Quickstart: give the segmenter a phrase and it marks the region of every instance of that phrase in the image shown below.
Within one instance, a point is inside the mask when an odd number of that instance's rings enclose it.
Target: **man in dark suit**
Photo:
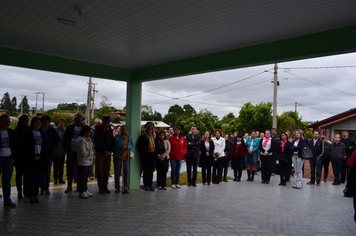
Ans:
[[[355,143],[349,136],[348,131],[344,131],[346,130],[342,131],[342,137],[340,141],[341,142],[345,144],[346,148],[345,150],[346,156],[344,159],[343,157],[341,171],[340,183],[345,183],[345,179],[347,179],[346,174],[348,168],[347,166],[347,162],[354,150]],[[348,174],[349,176],[349,173]]]
[[[200,135],[197,134],[197,129],[195,125],[191,125],[191,133],[186,136],[187,150],[186,161],[188,180],[188,186],[192,186],[196,187],[197,169],[199,155],[199,150],[201,139]],[[193,178],[191,178],[191,169],[193,165]]]
[[[317,170],[317,181],[316,185],[319,186],[320,184],[321,179],[322,163],[322,157],[324,154],[325,149],[324,144],[324,143],[320,138],[320,132],[318,131],[314,131],[314,138],[308,141],[308,144],[313,154],[313,158],[309,159],[311,171],[311,178],[310,182],[306,183],[309,185],[314,185],[315,183],[315,167]]]

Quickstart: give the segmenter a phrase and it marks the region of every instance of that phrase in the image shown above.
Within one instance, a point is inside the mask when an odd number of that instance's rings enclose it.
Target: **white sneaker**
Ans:
[[[85,193],[90,197],[92,197],[94,195],[87,190]]]
[[[80,194],[79,197],[81,198],[88,199],[89,197],[86,192],[84,192]]]
[[[178,185],[176,185],[176,188],[181,189],[181,187],[178,183]]]
[[[170,187],[173,189],[176,189],[176,186],[174,184]]]

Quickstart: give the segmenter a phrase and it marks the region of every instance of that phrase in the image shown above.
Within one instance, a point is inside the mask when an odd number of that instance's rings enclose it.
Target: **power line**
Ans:
[[[303,104],[299,104],[299,106],[303,106],[307,107],[311,109],[317,110],[328,113],[332,114],[336,114],[335,113],[328,111],[316,108],[308,106],[308,105]]]
[[[345,94],[350,94],[348,95],[356,96],[356,94],[351,93],[344,91],[331,87],[327,86],[323,84],[318,83],[302,77],[296,75],[290,72],[285,72],[296,77],[303,80],[313,84],[316,85],[332,90]]]
[[[315,67],[279,67],[279,69],[287,70],[296,69],[332,69],[349,68],[356,67],[356,65],[352,65],[350,66],[331,66]]]

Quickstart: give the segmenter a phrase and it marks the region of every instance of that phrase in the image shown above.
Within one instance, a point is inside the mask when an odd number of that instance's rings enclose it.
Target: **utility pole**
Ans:
[[[97,83],[92,83],[93,87],[94,85],[92,92],[93,90],[92,101],[92,112],[91,117],[93,120],[94,116],[95,101],[95,93],[99,92],[97,91],[99,90],[95,90],[95,85],[96,87]]]
[[[21,116],[23,113],[23,99],[24,95],[21,95]]]
[[[47,93],[42,92],[43,96],[42,107],[42,117],[44,114],[44,108],[45,94]]]
[[[277,63],[275,63],[274,68],[274,82],[273,80],[274,85],[273,102],[273,121],[272,128],[277,128],[277,91],[278,77],[277,72],[278,68]]]
[[[37,112],[37,107],[38,95],[40,92],[35,92],[36,94],[36,107],[35,108]]]
[[[77,101],[77,114],[79,111],[79,100],[75,100]]]
[[[297,112],[297,108],[298,104],[299,103],[295,102],[295,112]]]
[[[85,118],[85,123],[86,125],[90,125],[90,119],[91,103],[91,88],[92,84],[91,77],[89,77],[88,89],[87,102]]]

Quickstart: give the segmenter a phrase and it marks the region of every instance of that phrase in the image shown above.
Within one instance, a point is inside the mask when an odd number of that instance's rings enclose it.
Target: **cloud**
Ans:
[[[247,102],[256,103],[273,101],[273,73],[266,72],[241,82],[230,85],[221,89],[205,92],[214,88],[241,80],[266,70],[273,69],[273,64],[260,66],[194,75],[143,83],[143,88],[168,97],[177,98],[183,100],[175,100],[144,91],[142,93],[142,104],[153,104],[153,109],[165,115],[171,105],[178,104],[182,106],[190,103],[197,111],[206,108],[221,118],[228,113],[233,112],[237,117],[241,106]],[[288,62],[278,63],[278,68],[291,68],[290,70],[278,69],[278,79],[280,83],[278,90],[278,113],[295,109],[295,102],[300,104],[297,109],[305,121],[319,120],[355,107],[355,96],[350,94],[356,94],[356,68],[314,69],[293,69],[299,67],[353,66],[356,59],[356,53],[339,55]],[[6,66],[0,66],[1,95],[8,91],[11,96],[16,96],[19,104],[22,95],[27,95],[31,107],[35,106],[36,98],[35,92],[45,92],[45,109],[55,108],[59,103],[70,103],[75,102],[86,103],[88,77],[79,76],[21,68]],[[94,78],[92,82],[97,83],[96,107],[99,107],[100,97],[105,95],[112,101],[112,105],[117,108],[123,108],[126,104],[126,82]],[[39,96],[38,107],[42,106],[42,100]],[[201,93],[201,94],[189,97],[184,96]]]

